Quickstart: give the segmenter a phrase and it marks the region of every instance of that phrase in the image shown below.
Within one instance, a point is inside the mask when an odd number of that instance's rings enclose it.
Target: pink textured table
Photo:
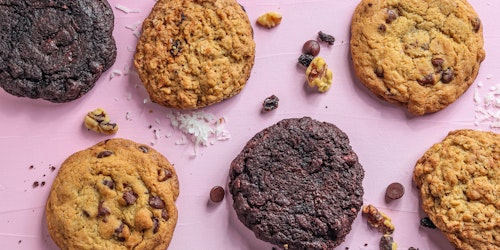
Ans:
[[[167,114],[176,112],[147,101],[147,95],[131,65],[140,25],[154,4],[154,0],[109,0],[116,17],[114,35],[118,43],[118,55],[116,63],[100,79],[93,90],[78,100],[64,104],[14,97],[0,90],[0,157],[0,249],[57,249],[47,232],[44,216],[44,206],[52,183],[62,162],[73,152],[84,149],[110,137],[96,134],[82,127],[83,116],[89,111],[102,106],[121,127],[116,136],[151,145],[166,156],[176,167],[180,180],[181,193],[177,203],[180,217],[169,249],[269,249],[273,247],[259,240],[239,222],[232,208],[232,200],[228,192],[222,203],[214,204],[209,202],[209,190],[216,185],[226,186],[229,164],[254,134],[284,118],[309,116],[318,120],[334,123],[349,135],[351,143],[366,170],[364,204],[373,204],[391,217],[396,228],[394,236],[401,250],[412,246],[421,249],[453,249],[440,231],[419,227],[419,219],[425,216],[420,208],[418,193],[412,180],[412,173],[415,162],[432,144],[438,142],[452,129],[471,128],[500,132],[491,114],[500,111],[495,105],[483,106],[484,100],[495,96],[500,77],[495,74],[500,65],[498,17],[500,13],[500,1],[486,0],[470,0],[484,24],[486,58],[474,85],[457,101],[441,112],[421,117],[410,116],[400,108],[381,102],[365,89],[354,76],[349,57],[349,29],[351,16],[358,0],[239,0],[247,11],[254,28],[257,47],[255,65],[247,85],[239,95],[222,103],[203,109],[206,113],[225,118],[224,128],[231,134],[231,139],[210,143],[195,150],[193,143],[183,143],[183,133],[171,126]],[[329,91],[322,94],[309,90],[305,83],[304,70],[296,64],[303,42],[314,38],[319,30],[336,36],[336,43],[332,47],[323,46],[320,55],[325,58],[334,74],[334,83]],[[378,249],[379,233],[367,227],[365,218],[360,215],[355,221],[351,232],[339,249]],[[284,17],[280,26],[270,30],[257,27],[254,23],[258,16],[269,11],[279,11]],[[385,187],[392,182],[401,182],[407,190],[402,199],[387,203],[384,198]],[[273,93],[280,98],[279,109],[264,114],[260,112],[262,101]]]

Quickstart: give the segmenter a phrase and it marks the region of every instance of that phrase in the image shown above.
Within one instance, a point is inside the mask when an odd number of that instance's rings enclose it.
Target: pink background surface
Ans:
[[[271,249],[272,246],[259,240],[239,222],[232,208],[232,200],[228,192],[222,204],[209,203],[209,190],[216,185],[226,186],[229,164],[254,134],[284,118],[308,116],[335,124],[349,135],[351,143],[366,171],[364,203],[374,205],[391,217],[396,228],[394,237],[401,250],[412,246],[421,249],[453,249],[439,231],[420,227],[419,219],[425,216],[420,208],[418,195],[411,178],[415,162],[432,144],[438,142],[452,129],[471,128],[500,132],[486,120],[475,126],[477,106],[473,100],[475,90],[483,97],[498,83],[496,74],[500,61],[498,18],[500,9],[500,1],[470,0],[481,17],[484,27],[486,58],[474,85],[457,101],[441,112],[421,117],[411,116],[400,108],[381,102],[365,89],[354,76],[349,57],[349,30],[351,14],[359,1],[347,0],[239,0],[247,11],[255,31],[256,58],[251,77],[243,91],[234,98],[202,110],[215,116],[226,118],[226,128],[231,134],[231,139],[199,148],[197,157],[193,157],[193,144],[175,145],[183,134],[172,128],[166,115],[170,110],[150,102],[143,103],[147,95],[136,74],[116,76],[110,80],[112,70],[123,70],[130,67],[137,39],[127,26],[137,24],[145,18],[154,4],[154,0],[109,0],[116,17],[114,35],[118,43],[118,57],[113,67],[103,75],[91,92],[72,103],[60,104],[14,97],[0,90],[0,149],[0,249],[57,249],[47,232],[44,216],[44,205],[57,171],[51,171],[50,166],[58,167],[69,155],[110,137],[96,134],[84,128],[82,123],[85,113],[98,107],[104,108],[121,128],[115,136],[147,144],[155,141],[154,129],[160,130],[162,135],[153,146],[175,164],[180,180],[181,193],[177,203],[180,217],[169,249]],[[311,90],[305,84],[304,69],[295,64],[305,40],[314,39],[319,30],[336,36],[335,46],[323,46],[319,56],[325,58],[334,74],[334,83],[328,92],[321,94]],[[349,235],[339,249],[378,249],[379,233],[367,227],[365,217],[358,216]],[[279,11],[283,16],[283,23],[274,29],[268,30],[255,26],[257,16],[269,11]],[[387,203],[384,198],[385,187],[392,182],[400,182],[406,187],[406,194],[402,199]],[[262,101],[273,93],[280,98],[279,109],[264,114],[260,112]],[[117,4],[141,11],[127,14],[115,8]],[[45,182],[45,187],[32,187],[34,181]]]

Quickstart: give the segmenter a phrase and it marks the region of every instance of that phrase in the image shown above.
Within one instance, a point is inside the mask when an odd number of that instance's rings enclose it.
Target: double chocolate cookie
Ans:
[[[254,232],[256,237],[286,249],[332,249],[342,243],[351,229],[351,225],[360,210],[362,204],[364,171],[356,154],[350,146],[348,136],[333,124],[317,121],[308,117],[283,120],[256,134],[246,145],[240,154],[232,161],[229,176],[229,188],[234,201],[233,206],[241,222]]]
[[[354,69],[357,76],[366,87],[377,96],[386,101],[406,107],[411,114],[420,115],[440,111],[458,99],[469,87],[474,81],[478,73],[480,64],[485,59],[485,52],[483,46],[483,28],[479,17],[470,4],[464,0],[424,0],[420,1],[396,0],[362,0],[355,10],[352,20],[350,46]]]
[[[423,209],[437,228],[442,231],[454,246],[458,249],[468,250],[487,249],[500,249],[500,196],[500,135],[490,132],[464,129],[450,132],[442,141],[429,148],[416,164],[414,172],[414,180],[420,190]]]
[[[46,218],[49,232],[52,238],[61,249],[166,249],[171,241],[178,217],[178,213],[174,202],[179,194],[179,185],[175,170],[165,157],[150,147],[123,139],[111,139],[99,143],[89,148],[74,154],[64,161],[52,186],[46,206]]]
[[[106,0],[49,1],[45,0],[22,1],[0,0],[0,76],[0,85],[6,92],[19,97],[39,98],[58,103],[71,101],[80,97],[92,89],[99,77],[114,63],[116,56],[116,47],[112,33],[114,25],[114,16],[111,8]]]
[[[167,107],[183,109],[194,109],[217,103],[236,95],[243,89],[249,77],[254,63],[255,51],[255,45],[252,28],[247,15],[243,8],[234,0],[159,0],[143,23],[141,36],[137,46],[134,62],[143,83],[147,90],[152,101]]]

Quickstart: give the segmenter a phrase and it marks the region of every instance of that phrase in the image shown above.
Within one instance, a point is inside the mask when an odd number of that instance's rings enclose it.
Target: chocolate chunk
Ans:
[[[211,189],[210,194],[210,200],[213,202],[220,202],[224,199],[225,193],[225,191],[223,187],[219,186],[215,186]]]
[[[424,227],[431,228],[436,228],[435,224],[431,221],[429,217],[425,217],[420,220],[420,225]]]
[[[387,13],[386,23],[388,24],[392,22],[397,19],[398,15],[396,11],[394,10],[388,10]]]
[[[111,156],[113,153],[112,151],[106,150],[101,152],[97,155],[97,158],[103,158]]]
[[[134,204],[137,199],[137,194],[135,193],[131,190],[128,190],[123,193],[123,198],[125,201],[127,206],[128,205]]]
[[[154,217],[152,218],[153,224],[153,233],[157,233],[158,231],[159,226],[159,222],[158,218]]]
[[[165,209],[163,209],[161,215],[162,218],[166,221],[170,220],[169,219],[169,215],[167,210]]]
[[[166,169],[158,169],[157,172],[158,176],[157,179],[160,183],[161,182],[165,181],[172,177],[172,172],[170,170]]]
[[[104,185],[111,189],[114,189],[115,186],[113,181],[112,180],[104,179],[102,183]]]
[[[164,203],[159,196],[151,196],[148,202],[150,206],[157,209],[161,209],[165,208],[165,204]]]
[[[451,69],[447,69],[443,71],[441,77],[441,82],[444,83],[449,83],[453,80],[454,76],[453,70]]]
[[[431,61],[432,65],[437,68],[441,69],[443,62],[444,64],[444,59],[440,58],[433,58]]]
[[[277,96],[273,95],[272,95],[268,97],[264,100],[264,101],[262,105],[262,110],[263,112],[267,112],[278,108],[279,99]]]
[[[405,191],[404,187],[402,184],[395,182],[396,183],[391,183],[386,189],[386,197],[392,200],[398,199],[402,197],[404,195]]]
[[[433,74],[430,74],[423,77],[424,78],[417,79],[417,81],[420,85],[425,86],[427,86],[434,85],[435,81],[434,80]]]
[[[114,236],[117,241],[124,242],[126,240],[124,236],[123,238],[121,235],[123,231],[124,227],[125,226],[123,222],[122,222],[118,228],[116,228],[114,232]]]
[[[138,148],[144,153],[148,153],[149,152],[149,148],[143,145],[140,145]]]
[[[324,33],[321,31],[318,32],[318,37],[320,41],[328,43],[329,45],[333,45],[335,41],[335,38],[333,36],[326,33]]]
[[[105,216],[110,214],[112,212],[109,210],[110,209],[103,206],[104,201],[100,201],[98,207],[98,216]]]

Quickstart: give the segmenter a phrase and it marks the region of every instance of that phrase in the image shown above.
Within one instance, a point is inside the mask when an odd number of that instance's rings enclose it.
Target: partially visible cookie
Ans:
[[[351,225],[361,208],[362,204],[364,171],[356,154],[351,147],[347,135],[334,125],[329,123],[316,121],[308,117],[283,120],[263,130],[250,139],[239,155],[232,161],[229,176],[229,188],[234,201],[233,206],[240,221],[255,233],[256,237],[285,249],[333,249],[342,243],[351,229]]]
[[[0,19],[2,23],[0,30],[0,86],[7,92],[18,97],[39,98],[58,103],[75,100],[91,90],[103,72],[107,70],[115,62],[116,54],[116,48],[115,41],[112,35],[114,24],[114,16],[111,8],[106,0],[80,0],[70,1],[66,0],[58,1],[33,0],[29,1],[1,1],[0,8]]]
[[[480,249],[500,249],[500,212],[500,134],[471,130],[457,130],[451,132],[440,142],[434,145],[417,161],[414,172],[414,180],[420,190],[423,208],[431,220],[447,237],[457,249],[475,250]]]
[[[111,139],[99,143],[87,149],[75,153],[64,161],[52,186],[46,206],[46,217],[48,229],[52,238],[61,249],[166,249],[170,243],[177,221],[178,213],[174,202],[179,194],[179,185],[175,170],[165,157],[150,147],[124,139]]]
[[[159,0],[143,23],[142,34],[138,43],[134,60],[135,65],[152,101],[167,107],[183,109],[195,109],[220,102],[237,94],[243,89],[249,77],[254,63],[255,47],[252,28],[247,15],[243,8],[234,0]]]
[[[362,0],[355,10],[352,20],[350,46],[354,69],[357,76],[366,87],[377,96],[389,102],[401,105],[407,108],[410,113],[418,115],[440,111],[458,99],[474,81],[478,73],[480,64],[485,59],[485,52],[483,46],[483,28],[479,17],[470,4],[465,0],[426,0],[422,1],[410,0]]]

